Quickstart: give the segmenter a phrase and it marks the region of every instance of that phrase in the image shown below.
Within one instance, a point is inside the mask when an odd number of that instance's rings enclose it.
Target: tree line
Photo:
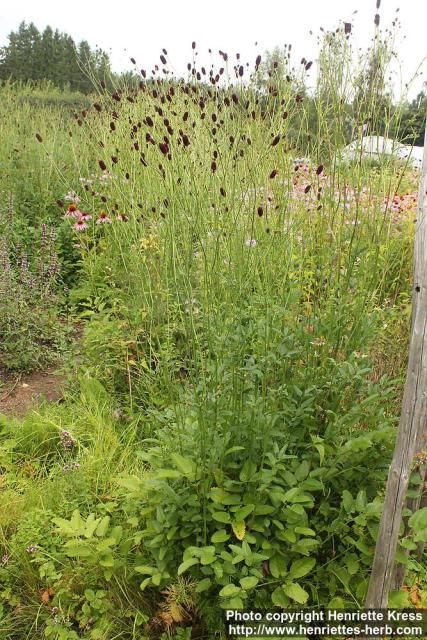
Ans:
[[[77,44],[70,35],[54,30],[49,25],[41,33],[33,23],[27,24],[22,21],[17,31],[12,31],[8,37],[8,44],[0,49],[0,81],[11,79],[22,82],[48,80],[60,88],[68,87],[72,90],[88,94],[93,88],[93,76],[102,79],[109,77],[111,73],[109,55],[100,49],[92,49],[87,41],[83,40]]]

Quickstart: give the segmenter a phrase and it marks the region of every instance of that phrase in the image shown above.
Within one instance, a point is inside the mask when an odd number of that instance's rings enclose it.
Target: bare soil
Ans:
[[[0,371],[0,413],[10,416],[24,417],[31,409],[38,407],[43,400],[50,402],[60,401],[63,396],[63,390],[65,383],[65,377],[56,373],[54,368],[43,371],[36,371],[32,373],[15,376]]]

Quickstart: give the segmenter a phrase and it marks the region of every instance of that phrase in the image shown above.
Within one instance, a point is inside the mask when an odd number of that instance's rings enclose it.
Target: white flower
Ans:
[[[255,246],[257,245],[257,241],[254,239],[247,239],[245,242],[246,246],[251,247]]]

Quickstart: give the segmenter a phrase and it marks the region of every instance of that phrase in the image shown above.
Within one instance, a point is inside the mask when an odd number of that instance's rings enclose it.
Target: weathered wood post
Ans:
[[[409,350],[409,359],[399,427],[394,453],[388,476],[383,510],[377,539],[371,576],[365,606],[369,608],[386,608],[394,571],[395,558],[403,508],[407,492],[414,457],[426,427],[427,401],[427,270],[426,266],[427,244],[427,121],[421,172],[414,249],[414,277],[412,333]]]

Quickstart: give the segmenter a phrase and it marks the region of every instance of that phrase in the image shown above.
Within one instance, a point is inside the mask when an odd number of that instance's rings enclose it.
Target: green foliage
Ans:
[[[0,248],[0,366],[6,370],[27,372],[51,364],[56,360],[64,342],[66,327],[61,322],[59,310],[58,283],[59,263],[54,247],[55,235],[43,225],[38,247],[33,249],[32,255],[28,255],[26,248],[12,242],[11,229],[13,214],[13,204],[10,196],[7,211],[0,220],[0,229],[2,233]]]
[[[390,162],[339,164],[340,149],[367,120],[371,127],[400,128],[403,105],[391,107],[384,80],[390,52],[377,33],[373,49],[353,67],[353,45],[345,26],[322,41],[316,87],[307,90],[308,60],[291,73],[290,48],[267,55],[248,80],[237,87],[216,81],[183,83],[169,77],[144,80],[139,90],[132,75],[99,84],[102,59],[90,70],[98,94],[89,98],[50,85],[4,84],[0,93],[3,187],[15,197],[14,217],[4,219],[2,345],[10,367],[26,369],[47,362],[61,344],[55,333],[47,344],[40,338],[61,327],[59,308],[79,322],[79,343],[68,363],[69,382],[66,400],[19,419],[0,418],[0,591],[6,640],[25,637],[65,640],[215,637],[223,631],[223,608],[270,609],[310,605],[352,607],[364,604],[399,410],[409,326],[416,175]],[[398,561],[425,539],[425,508],[409,518],[409,527],[399,544]],[[21,27],[16,51],[57,40],[65,45],[66,37]],[[408,583],[419,585],[420,601],[425,602],[425,572],[412,556],[408,562]],[[56,229],[55,251],[52,237],[46,260],[38,239],[41,223]],[[56,266],[59,262],[69,294],[59,297]],[[420,491],[420,475],[414,471],[412,492]],[[406,594],[392,594],[391,602],[409,602]],[[17,355],[11,349],[18,339],[25,342]],[[31,247],[26,260],[16,246]]]
[[[92,90],[92,83],[88,76],[93,74],[100,79],[104,78],[108,75],[110,68],[109,58],[105,52],[98,50],[92,50],[87,42],[83,41],[76,45],[71,36],[53,29],[48,25],[41,34],[33,23],[27,24],[23,21],[16,32],[11,32],[8,37],[9,43],[0,50],[0,81],[10,79],[23,82],[31,81],[48,80],[58,87],[69,87],[73,90],[88,93]]]

